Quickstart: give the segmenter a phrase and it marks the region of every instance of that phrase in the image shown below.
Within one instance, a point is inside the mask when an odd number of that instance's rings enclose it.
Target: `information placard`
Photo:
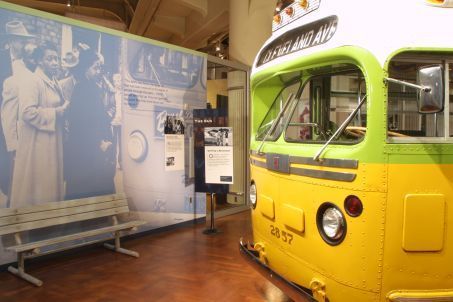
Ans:
[[[193,112],[194,136],[195,172],[195,192],[202,192],[220,194],[227,194],[228,192],[230,181],[233,181],[232,175],[233,171],[227,170],[227,165],[233,169],[232,158],[227,158],[227,155],[222,155],[214,156],[213,153],[210,160],[206,155],[206,149],[217,150],[232,148],[232,133],[231,128],[227,127],[228,122],[226,109],[195,109]],[[222,181],[220,181],[220,176],[224,176]],[[224,161],[232,163],[226,165]]]
[[[206,183],[211,184],[233,184],[233,148],[232,144],[233,140],[232,138],[233,132],[231,127],[206,127],[204,132],[205,152],[205,175]]]
[[[174,134],[165,134],[165,171],[179,171],[184,170],[184,135]]]

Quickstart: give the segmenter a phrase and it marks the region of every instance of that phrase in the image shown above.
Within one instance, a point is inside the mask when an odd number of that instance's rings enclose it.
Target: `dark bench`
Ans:
[[[18,268],[11,266],[7,269],[12,273],[24,279],[37,286],[41,286],[43,282],[25,272],[24,261],[25,259],[61,250],[55,249],[41,253],[40,249],[44,247],[50,247],[64,243],[109,233],[113,235],[101,240],[105,241],[114,238],[114,245],[105,243],[104,246],[114,251],[135,257],[139,257],[139,253],[125,249],[120,246],[120,231],[132,231],[146,222],[136,220],[121,222],[117,215],[128,213],[129,209],[127,199],[123,194],[114,194],[60,202],[53,202],[15,209],[0,209],[0,236],[6,235],[14,238],[13,243],[4,249],[17,253],[18,263]],[[104,217],[110,217],[110,224],[84,230],[79,232],[61,235],[29,242],[24,241],[30,231],[57,226],[62,226],[72,223],[98,219]],[[92,239],[91,241],[70,245],[67,249],[97,242],[101,239]]]

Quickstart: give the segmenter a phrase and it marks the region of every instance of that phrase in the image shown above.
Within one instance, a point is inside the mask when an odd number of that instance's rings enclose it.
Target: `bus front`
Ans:
[[[452,248],[447,236],[453,229],[447,222],[453,213],[447,202],[453,196],[452,185],[453,142],[450,138],[450,107],[449,95],[453,53],[452,30],[444,26],[453,16],[453,10],[437,5],[429,6],[423,1],[380,2],[363,4],[356,1],[282,1],[274,21],[275,32],[262,48],[255,62],[252,74],[252,116],[250,201],[252,206],[253,243],[241,239],[241,252],[252,264],[296,301],[453,301]],[[414,33],[425,32],[424,40]]]

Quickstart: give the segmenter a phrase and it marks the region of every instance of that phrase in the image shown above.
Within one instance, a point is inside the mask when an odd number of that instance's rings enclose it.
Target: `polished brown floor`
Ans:
[[[147,235],[139,238],[129,240],[124,243],[125,247],[139,252],[141,257],[137,259],[114,253],[101,247],[92,247],[67,255],[59,255],[44,259],[35,259],[26,265],[29,273],[44,281],[44,286],[38,288],[4,271],[0,272],[0,301],[112,301],[246,301],[253,302],[264,301],[277,302],[290,301],[285,295],[257,273],[242,260],[238,251],[238,240],[240,236],[250,237],[251,232],[249,211],[218,219],[215,226],[223,232],[211,236],[203,235],[204,224],[191,225],[160,233]]]

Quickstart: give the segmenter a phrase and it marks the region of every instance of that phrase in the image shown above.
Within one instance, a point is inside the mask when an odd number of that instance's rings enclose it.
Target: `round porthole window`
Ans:
[[[148,150],[148,146],[146,138],[143,133],[137,130],[130,134],[127,146],[129,156],[135,161],[140,162],[138,161],[143,161],[146,157]]]

